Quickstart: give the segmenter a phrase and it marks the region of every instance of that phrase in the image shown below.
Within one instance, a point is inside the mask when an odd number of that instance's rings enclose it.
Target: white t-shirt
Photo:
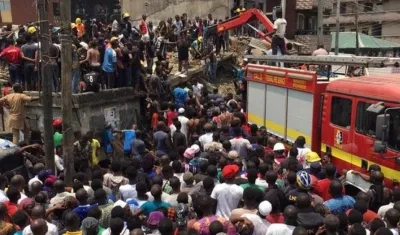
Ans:
[[[136,185],[126,184],[127,185],[122,185],[119,187],[119,191],[121,195],[124,200],[131,199],[136,199],[137,197]]]
[[[170,195],[169,195],[165,201],[165,202],[169,203],[172,207],[174,207],[178,206],[177,198],[179,194],[174,193]],[[191,196],[188,195],[188,206],[191,207],[192,205],[192,200]]]
[[[286,31],[287,22],[286,20],[282,18],[279,18],[275,20],[274,25],[274,29],[276,30],[275,35],[279,36],[280,38],[284,38]]]
[[[53,224],[49,223],[46,221],[48,231],[47,231],[46,235],[58,235],[58,231],[57,227]],[[30,225],[29,225],[24,229],[22,234],[25,235],[33,235],[33,233],[32,233]]]
[[[383,219],[384,219],[385,213],[390,209],[394,207],[394,203],[392,202],[386,205],[381,206],[378,210],[377,214]]]
[[[27,196],[23,193],[21,191],[20,195],[21,193],[21,196],[19,200],[18,199],[18,204],[20,204],[23,199],[27,198]]]
[[[255,182],[255,185],[262,187],[266,189],[268,188],[268,184],[265,179],[261,179],[257,178]]]
[[[211,194],[211,197],[216,200],[217,200],[217,204],[216,215],[219,216],[229,219],[230,216],[233,209],[237,208],[239,202],[242,198],[243,194],[243,188],[235,184],[229,184],[223,183],[215,186]]]
[[[275,223],[270,225],[266,234],[267,235],[277,235],[292,234],[294,229],[295,229],[295,226],[288,225],[281,223]]]
[[[181,123],[181,131],[186,137],[186,139],[188,135],[188,131],[187,124],[189,120],[187,117],[183,116],[178,116],[178,121],[182,122]]]
[[[64,169],[63,163],[64,163],[62,158],[57,155],[56,153],[55,155],[55,164],[58,171],[63,171]]]
[[[161,199],[164,203],[165,201],[170,195],[164,192],[162,192]],[[148,201],[153,201],[154,199],[154,198],[151,193],[152,192],[147,192],[146,194],[148,197]]]
[[[271,225],[266,219],[262,219],[259,215],[255,214],[251,214],[245,213],[247,214],[244,214],[240,217],[244,217],[248,219],[253,223],[254,229],[253,234],[251,235],[266,235],[267,232],[270,225]]]
[[[213,140],[213,133],[211,132],[212,133],[207,133],[202,135],[199,137],[199,141],[204,149],[205,145],[211,143]]]
[[[393,234],[394,235],[399,235],[399,230],[396,228],[391,228],[390,230]]]

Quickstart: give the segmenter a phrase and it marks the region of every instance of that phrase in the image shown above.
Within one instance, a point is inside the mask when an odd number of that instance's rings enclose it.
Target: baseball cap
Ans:
[[[190,147],[193,151],[194,149],[194,153],[197,154],[200,150],[200,149],[199,145],[195,144],[194,144]]]
[[[272,211],[272,206],[270,202],[268,201],[264,201],[259,204],[258,210],[261,215],[266,216]]]
[[[229,151],[228,156],[228,158],[233,160],[237,158],[238,156],[238,152],[234,150],[230,150],[232,151]]]
[[[237,165],[231,164],[232,165],[227,165],[223,168],[222,173],[223,178],[227,179],[231,179],[234,178],[239,171],[239,167]]]
[[[183,177],[183,181],[189,181],[193,180],[194,177],[192,173],[190,172],[186,172],[185,174],[184,172],[182,179]]]
[[[187,148],[184,153],[184,157],[188,159],[192,159],[193,158],[195,154],[195,150],[191,148]]]
[[[185,109],[183,108],[179,108],[178,111],[178,113],[183,114],[185,111]]]
[[[83,235],[87,235],[88,234],[88,230],[93,230],[98,228],[99,222],[98,220],[92,217],[86,217],[82,222],[81,229],[82,227],[82,233]]]
[[[285,145],[284,147],[283,143],[279,143],[281,142],[277,143],[276,143],[273,148],[273,151],[280,151],[285,150]]]
[[[159,211],[153,211],[155,212],[151,212],[149,215],[147,222],[148,225],[157,226],[159,225],[160,221],[162,221],[165,217],[163,213]]]

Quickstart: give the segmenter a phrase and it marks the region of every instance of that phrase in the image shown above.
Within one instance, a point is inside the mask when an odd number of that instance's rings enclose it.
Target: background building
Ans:
[[[354,0],[341,0],[340,11],[340,30],[343,32],[350,32],[356,30],[355,17],[358,9],[358,23],[359,32],[368,35],[399,43],[400,43],[400,0],[358,0],[358,8],[357,8]],[[324,23],[330,31],[336,31],[336,13],[337,5],[334,0],[326,0],[328,4],[327,13],[324,17]]]

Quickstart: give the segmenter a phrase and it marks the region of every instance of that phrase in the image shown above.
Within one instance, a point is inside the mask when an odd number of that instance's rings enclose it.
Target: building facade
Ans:
[[[15,25],[25,24],[29,22],[34,22],[38,20],[37,13],[36,0],[0,0],[0,23],[3,24],[11,23]],[[49,14],[49,19],[51,23],[55,22],[60,15],[60,0],[47,0],[48,2],[47,6],[47,10]]]
[[[358,24],[359,32],[376,37],[398,43],[400,43],[400,0],[359,0],[357,6],[354,0],[341,0],[340,11],[340,30],[343,32],[356,31],[355,17],[358,10]],[[336,21],[337,5],[334,1],[326,0],[330,3],[326,10],[327,13],[324,17],[324,24],[332,31],[336,31]]]

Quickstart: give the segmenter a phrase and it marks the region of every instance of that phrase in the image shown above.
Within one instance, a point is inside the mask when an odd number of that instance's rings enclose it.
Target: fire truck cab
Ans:
[[[385,177],[386,185],[391,186],[400,179],[400,80],[398,75],[368,76],[330,80],[325,78],[318,77],[316,72],[254,64],[248,64],[247,69],[247,109],[249,122],[266,127],[269,134],[276,137],[285,144],[292,145],[298,136],[304,136],[306,140],[306,146],[321,155],[329,154],[339,173],[343,170],[356,170],[360,172],[367,172],[369,165],[376,164],[380,166]]]

